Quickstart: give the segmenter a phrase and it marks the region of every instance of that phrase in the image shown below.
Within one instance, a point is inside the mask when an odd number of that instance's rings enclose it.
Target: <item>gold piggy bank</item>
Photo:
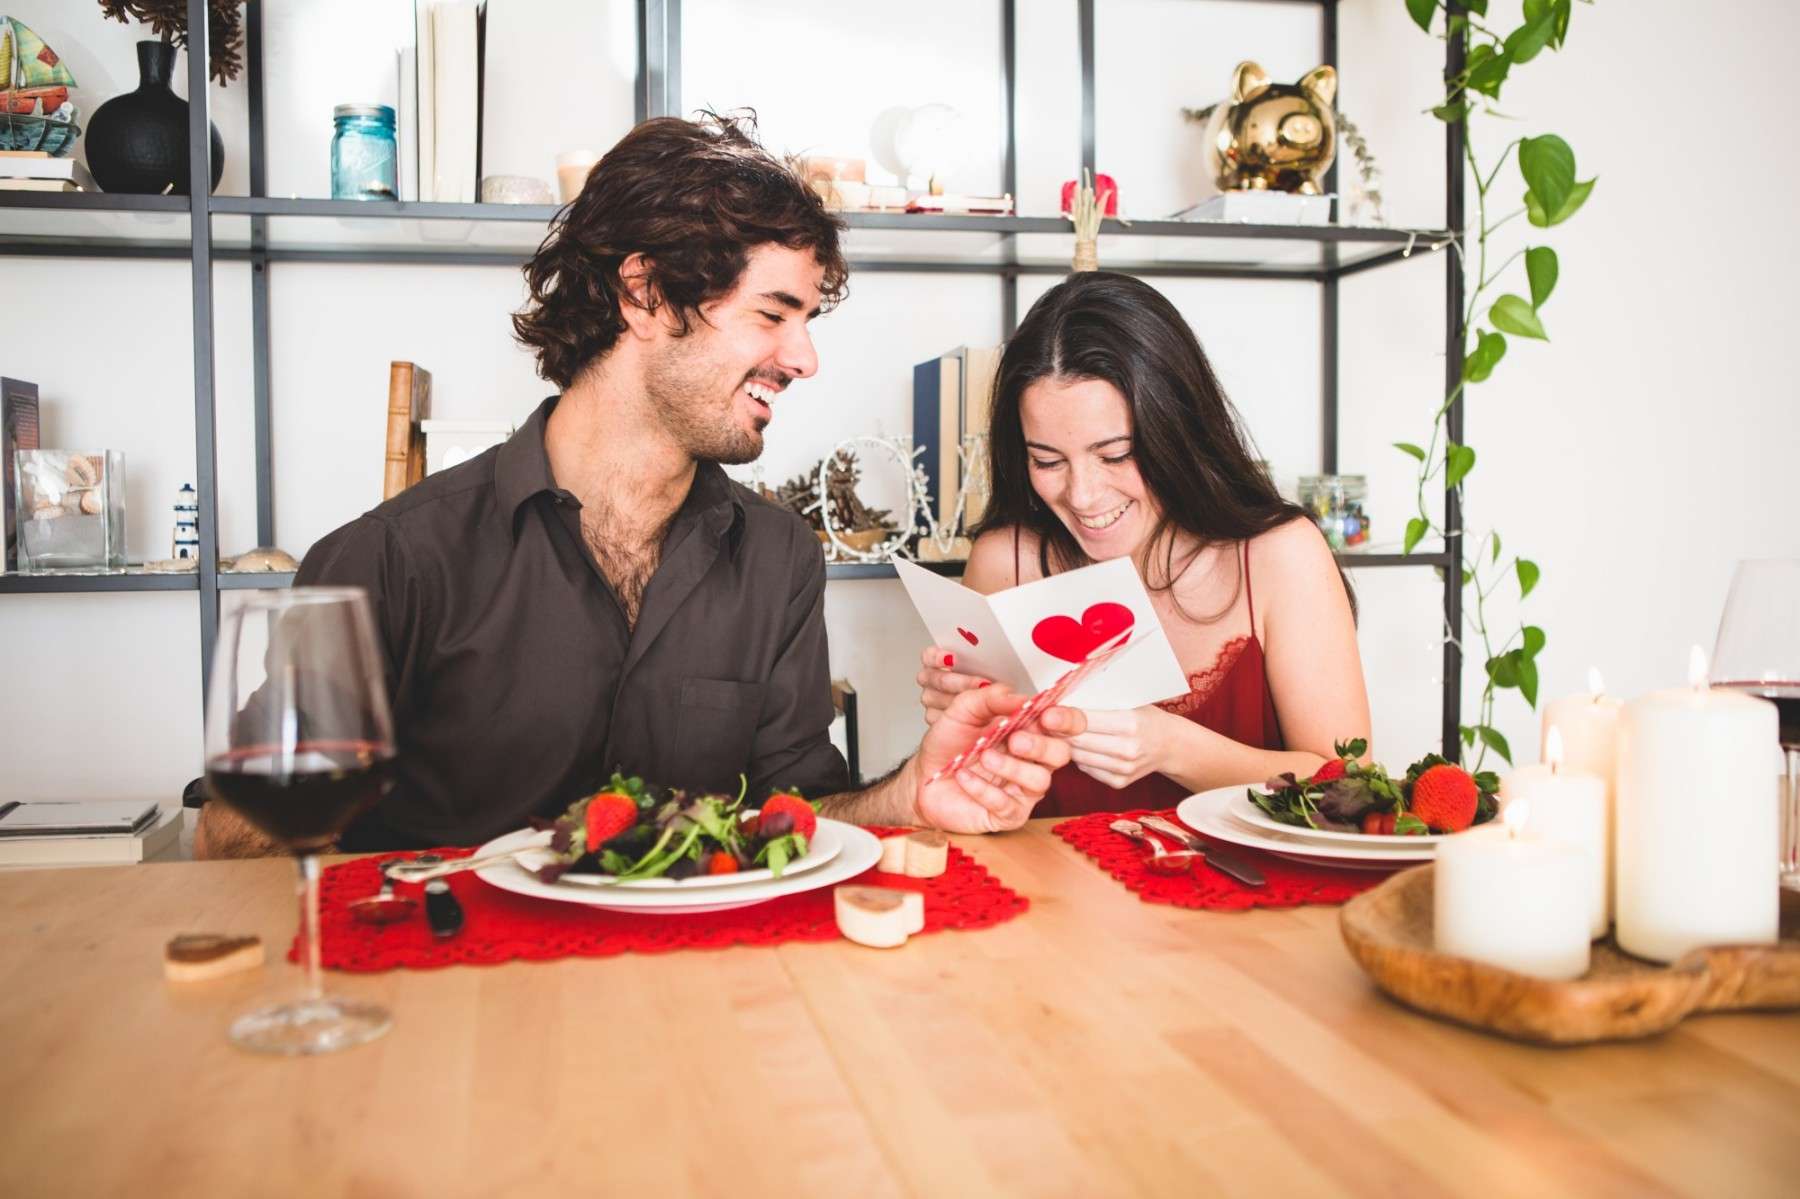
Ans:
[[[1204,139],[1207,167],[1220,190],[1274,190],[1311,195],[1321,194],[1323,177],[1336,156],[1336,127],[1333,104],[1337,83],[1335,71],[1328,65],[1315,68],[1294,85],[1271,83],[1266,71],[1255,62],[1244,61],[1236,69],[1231,101],[1217,104],[1207,124]]]

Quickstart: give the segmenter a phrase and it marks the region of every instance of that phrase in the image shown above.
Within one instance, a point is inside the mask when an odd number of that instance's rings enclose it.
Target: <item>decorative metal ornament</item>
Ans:
[[[1207,168],[1221,192],[1240,190],[1275,190],[1308,195],[1322,194],[1324,175],[1335,158],[1337,134],[1333,103],[1337,86],[1335,70],[1329,65],[1317,67],[1294,85],[1272,83],[1265,69],[1251,60],[1236,67],[1231,103],[1218,105],[1207,124],[1203,140]]]
[[[920,459],[924,448],[915,448],[910,436],[886,437],[867,435],[852,437],[837,443],[819,465],[812,486],[813,500],[801,512],[802,516],[817,513],[826,538],[831,560],[875,564],[918,557],[909,545],[917,536],[920,550],[929,561],[954,558],[966,513],[976,520],[985,509],[987,436],[971,433],[958,447],[960,474],[958,498],[948,520],[940,522],[934,514],[929,483]],[[830,465],[847,452],[866,468],[867,464],[855,451],[864,446],[902,472],[905,494],[905,516],[895,513],[899,526],[878,542],[870,543],[861,531],[838,528],[828,501]],[[978,505],[971,509],[971,495]]]

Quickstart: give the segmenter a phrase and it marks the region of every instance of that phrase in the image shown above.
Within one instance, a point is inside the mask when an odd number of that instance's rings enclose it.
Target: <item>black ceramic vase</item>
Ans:
[[[141,83],[135,91],[116,96],[102,104],[91,116],[84,138],[89,169],[101,189],[113,193],[186,195],[189,191],[188,104],[169,88],[177,50],[172,44],[156,40],[136,43]],[[224,150],[220,134],[215,124],[210,129],[211,188],[216,188],[223,172]]]

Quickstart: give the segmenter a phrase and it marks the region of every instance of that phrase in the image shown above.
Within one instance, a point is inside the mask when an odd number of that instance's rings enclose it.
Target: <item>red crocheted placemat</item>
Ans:
[[[1147,851],[1107,826],[1116,819],[1142,817],[1150,810],[1103,812],[1076,817],[1053,826],[1053,831],[1088,856],[1145,901],[1206,910],[1239,911],[1257,907],[1293,907],[1307,904],[1338,905],[1386,880],[1393,872],[1312,866],[1237,846],[1234,851],[1252,860],[1265,877],[1265,887],[1247,887],[1204,865],[1176,877],[1151,874],[1143,865]],[[1153,813],[1180,824],[1173,809]]]
[[[391,925],[369,925],[353,918],[348,904],[379,890],[379,862],[412,854],[379,854],[327,867],[321,881],[322,964],[328,968],[361,972],[563,958],[834,939],[839,936],[834,917],[833,887],[825,887],[723,912],[677,915],[617,912],[514,894],[486,884],[469,872],[446,878],[465,913],[463,931],[441,942],[433,938],[422,912]],[[925,934],[947,929],[975,929],[999,924],[1023,912],[1029,904],[964,852],[952,846],[945,874],[922,880],[870,870],[849,882],[922,891],[925,897]],[[395,893],[420,897],[421,886],[400,884]],[[438,850],[446,858],[468,856],[469,849]],[[871,828],[878,837],[906,830]],[[287,956],[296,961],[297,941]]]

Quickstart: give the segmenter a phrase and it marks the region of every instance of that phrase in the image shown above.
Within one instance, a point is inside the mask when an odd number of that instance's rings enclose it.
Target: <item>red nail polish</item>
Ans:
[[[990,685],[991,680],[986,680],[984,679],[980,681],[978,688],[984,688]]]
[[[944,657],[943,662],[945,668],[950,668],[954,666],[954,655],[946,653]]]

